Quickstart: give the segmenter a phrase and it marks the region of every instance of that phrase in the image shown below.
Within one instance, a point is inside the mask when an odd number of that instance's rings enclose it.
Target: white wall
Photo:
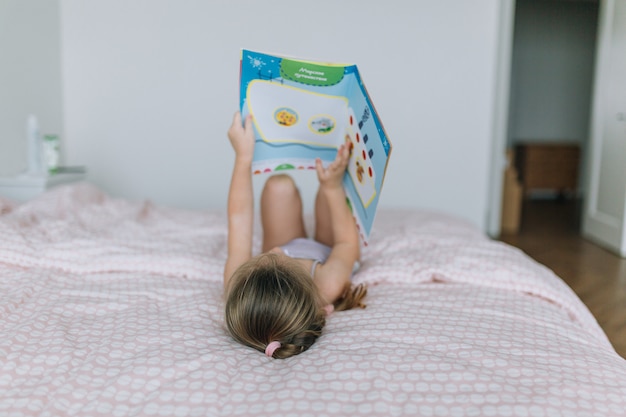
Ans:
[[[381,206],[422,207],[458,214],[485,229],[488,202],[498,41],[500,0],[447,0],[345,1],[319,0],[313,8],[310,4],[281,0],[254,1],[156,0],[110,0],[104,1],[60,0],[60,22],[64,125],[63,135],[67,164],[86,164],[90,180],[116,196],[134,199],[148,198],[159,204],[193,208],[224,208],[233,153],[224,134],[238,105],[238,51],[243,47],[319,59],[357,63],[394,147],[381,200]],[[315,184],[314,178],[305,179],[303,189]]]
[[[59,0],[0,0],[0,176],[10,176],[24,171],[27,166],[26,122],[28,114],[37,115],[42,133],[54,133],[63,136],[63,124],[61,94],[62,87],[61,82],[59,8]]]
[[[128,198],[149,198],[158,203],[195,208],[224,207],[233,154],[224,134],[238,105],[238,63],[241,47],[321,59],[357,63],[394,147],[381,202],[382,206],[416,206],[442,210],[464,216],[483,228],[486,218],[497,37],[499,0],[397,1],[393,2],[321,0],[312,4],[280,0],[256,1],[232,1],[116,0],[102,1],[62,0],[62,30],[67,156],[69,163],[88,165],[90,179],[110,192]]]

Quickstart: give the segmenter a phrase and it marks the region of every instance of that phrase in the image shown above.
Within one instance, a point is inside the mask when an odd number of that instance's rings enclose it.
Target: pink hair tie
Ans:
[[[334,305],[333,304],[329,304],[323,307],[323,308],[326,313],[327,316],[331,315],[333,313],[334,309]]]
[[[281,343],[278,341],[271,341],[267,346],[265,350],[265,354],[269,357],[273,357],[275,350],[281,347]]]

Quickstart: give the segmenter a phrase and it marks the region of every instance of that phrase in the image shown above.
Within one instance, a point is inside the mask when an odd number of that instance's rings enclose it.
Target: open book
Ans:
[[[340,145],[346,142],[351,150],[350,161],[343,180],[343,185],[363,243],[367,244],[381,191],[391,150],[391,145],[360,76],[356,65],[332,64],[301,60],[245,50],[241,50],[240,101],[242,115],[253,114],[256,139],[253,172],[257,174],[292,169],[315,169],[315,158],[319,157],[325,164],[332,162]]]

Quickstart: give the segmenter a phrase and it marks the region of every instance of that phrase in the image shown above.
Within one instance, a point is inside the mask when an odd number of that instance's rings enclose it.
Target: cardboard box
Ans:
[[[510,148],[507,152],[507,166],[504,173],[503,192],[502,204],[501,225],[501,233],[512,234],[517,234],[520,228],[522,204],[523,188],[519,180],[518,173],[514,165],[514,152]]]

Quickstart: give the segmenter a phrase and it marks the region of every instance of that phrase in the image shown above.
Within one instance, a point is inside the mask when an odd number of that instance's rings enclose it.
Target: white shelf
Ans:
[[[33,198],[56,186],[84,180],[85,176],[85,172],[65,172],[46,176],[42,175],[37,176],[35,175],[24,174],[13,177],[0,177],[0,196],[12,200],[19,202],[23,202]]]

